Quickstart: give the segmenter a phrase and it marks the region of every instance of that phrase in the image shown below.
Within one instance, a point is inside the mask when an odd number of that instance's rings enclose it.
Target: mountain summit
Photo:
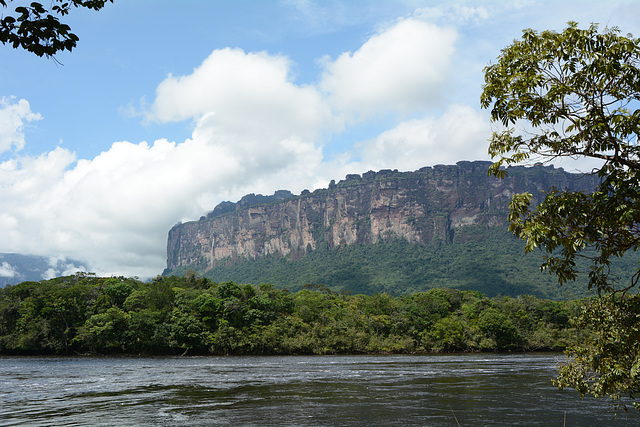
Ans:
[[[305,260],[318,251],[332,251],[400,242],[424,249],[464,243],[473,234],[506,236],[508,205],[514,193],[532,192],[534,205],[545,196],[543,192],[553,188],[591,191],[597,186],[599,177],[568,173],[552,166],[511,167],[507,178],[499,179],[487,174],[490,161],[463,161],[453,165],[439,165],[408,172],[385,170],[350,175],[336,184],[333,180],[327,188],[295,195],[283,190],[276,192],[273,196],[249,195],[237,203],[223,202],[200,220],[176,225],[169,231],[167,253],[167,273],[180,272],[190,269],[203,273],[240,264],[246,267],[253,261],[283,259],[295,262]],[[301,277],[291,277],[294,282],[305,279]],[[327,278],[316,278],[326,284]]]

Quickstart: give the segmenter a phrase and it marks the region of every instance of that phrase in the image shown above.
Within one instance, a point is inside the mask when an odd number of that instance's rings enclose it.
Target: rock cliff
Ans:
[[[206,271],[218,265],[229,265],[240,259],[255,259],[271,255],[280,255],[295,260],[322,246],[332,248],[342,245],[363,245],[396,239],[403,239],[411,243],[426,245],[451,243],[458,229],[465,226],[492,227],[505,227],[508,204],[514,193],[532,192],[535,204],[545,195],[540,192],[553,188],[591,191],[597,184],[597,177],[574,174],[549,166],[518,167],[510,168],[508,178],[499,179],[486,175],[490,162],[479,161],[465,162],[452,165],[439,165],[410,172],[384,170],[349,176],[336,184],[333,180],[327,188],[310,192],[306,190],[296,196],[287,191],[278,191],[273,196],[247,195],[239,203],[223,202],[200,220],[176,225],[169,231],[167,253],[167,270],[172,271],[181,267],[188,267],[200,271]]]

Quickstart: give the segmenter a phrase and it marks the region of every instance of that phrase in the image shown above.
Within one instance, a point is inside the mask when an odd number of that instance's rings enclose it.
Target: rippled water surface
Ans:
[[[267,425],[300,426],[362,425],[477,426],[500,425],[615,426],[640,425],[640,416],[634,412],[613,417],[606,400],[581,399],[574,390],[559,391],[549,382],[562,355],[437,355],[433,356],[336,356],[129,358],[0,358],[0,425],[94,426],[211,425]]]

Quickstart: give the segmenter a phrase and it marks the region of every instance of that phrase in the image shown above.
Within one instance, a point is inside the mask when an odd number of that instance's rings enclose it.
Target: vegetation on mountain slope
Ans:
[[[506,228],[495,227],[491,230],[470,227],[459,231],[451,244],[425,246],[412,244],[400,239],[387,243],[382,242],[372,245],[346,245],[335,249],[320,248],[297,260],[279,256],[272,256],[260,259],[249,259],[216,267],[206,272],[196,272],[216,282],[233,281],[252,284],[269,283],[276,287],[297,291],[307,284],[322,285],[336,292],[371,294],[383,292],[396,296],[442,287],[476,291],[491,297],[500,295],[504,296],[533,295],[539,298],[565,300],[585,297],[593,294],[576,282],[560,287],[554,276],[540,271],[541,256],[534,254],[525,254],[524,243],[510,234]],[[632,267],[637,257],[629,256],[615,262],[615,270],[622,274]],[[171,274],[183,275],[189,268],[181,268]]]

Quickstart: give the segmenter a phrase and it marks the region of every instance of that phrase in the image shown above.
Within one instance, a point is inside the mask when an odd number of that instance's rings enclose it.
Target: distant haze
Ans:
[[[86,271],[88,268],[79,261],[62,258],[27,255],[12,253],[0,253],[0,288],[8,284],[15,284],[26,281],[38,281],[55,277],[70,275],[80,271]]]

